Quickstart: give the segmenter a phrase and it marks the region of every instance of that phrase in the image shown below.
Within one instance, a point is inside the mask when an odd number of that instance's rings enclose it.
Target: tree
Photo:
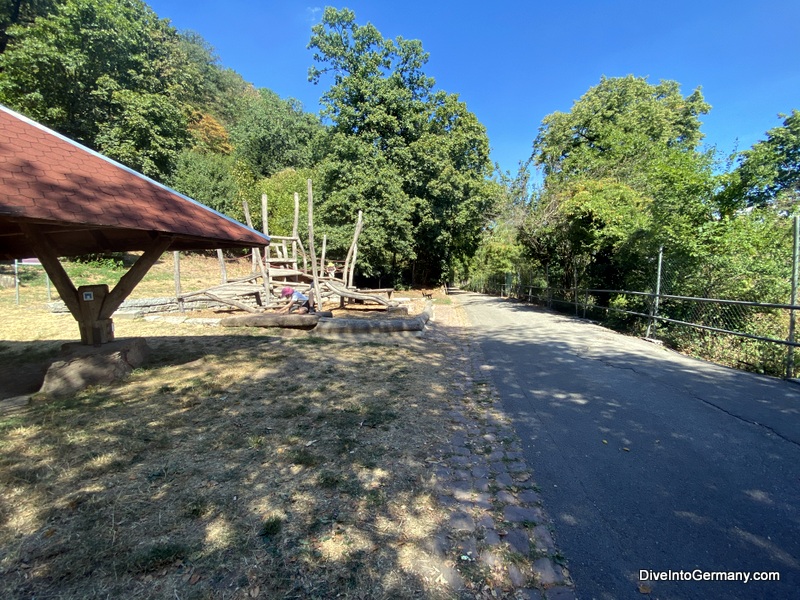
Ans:
[[[474,253],[486,205],[492,202],[494,189],[485,182],[490,167],[485,129],[455,96],[433,91],[434,81],[422,71],[428,57],[418,40],[384,39],[373,25],[358,26],[352,11],[327,8],[320,24],[314,27],[309,47],[315,50],[314,59],[320,66],[309,69],[309,80],[318,84],[325,75],[333,78],[332,86],[322,97],[323,115],[332,125],[323,145],[321,216],[330,230],[334,247],[344,251],[358,210],[363,210],[365,226],[359,246],[359,264],[366,275],[387,275],[397,281],[404,271],[411,271],[413,281],[439,281],[449,277],[455,264]]]
[[[695,151],[702,138],[699,116],[708,112],[711,107],[704,101],[699,87],[687,97],[682,97],[678,82],[662,81],[656,85],[649,84],[646,79],[628,76],[623,78],[604,78],[576,102],[569,113],[555,112],[545,118],[534,142],[534,163],[543,166],[545,177],[601,177],[613,175],[635,183],[640,176],[638,172],[641,165],[654,159],[668,149],[690,152]]]
[[[758,142],[750,149],[742,152],[738,166],[731,175],[727,187],[720,193],[720,201],[724,209],[728,212],[746,207],[762,207],[771,205],[781,209],[789,209],[800,201],[800,111],[794,109],[790,115],[779,115],[784,119],[783,125],[769,130],[766,134],[766,139]]]
[[[185,150],[179,154],[175,170],[169,181],[169,185],[178,191],[224,214],[232,216],[241,214],[242,210],[239,201],[240,195],[238,183],[234,175],[234,160],[231,156],[212,153],[201,152],[197,150]]]
[[[186,118],[180,107],[175,105],[168,96],[158,93],[149,93],[124,89],[105,90],[108,94],[109,118],[97,124],[97,133],[94,143],[101,152],[154,179],[163,180],[173,171],[179,152],[189,141]]]
[[[322,128],[316,116],[304,112],[300,103],[292,99],[284,100],[270,90],[260,89],[243,96],[235,123],[231,129],[231,140],[235,148],[235,155],[250,165],[256,175],[260,177],[268,177],[285,168],[302,168],[311,166],[313,143]]]
[[[156,178],[165,178],[173,166],[179,150],[186,142],[186,113],[182,95],[186,89],[184,74],[185,56],[178,51],[178,34],[140,0],[65,0],[50,13],[25,27],[18,25],[9,28],[10,43],[0,59],[0,101],[78,141],[84,143]]]
[[[710,110],[698,89],[683,98],[676,82],[664,81],[652,86],[643,78],[628,77],[611,79],[605,78],[577,101],[569,113],[556,112],[545,118],[534,143],[533,162],[541,166],[545,175],[544,188],[522,232],[530,250],[556,265],[567,279],[578,262],[585,266],[586,284],[601,289],[621,289],[640,278],[637,269],[645,256],[656,255],[659,244],[668,246],[676,256],[697,257],[701,252],[699,231],[713,215],[712,199],[715,182],[712,170],[712,155],[696,150],[701,138],[699,116]]]
[[[252,85],[244,80],[241,75],[222,66],[212,46],[198,33],[188,30],[180,32],[175,53],[179,55],[181,62],[182,89],[181,96],[195,111],[204,115],[209,115],[228,130],[242,114],[247,99],[256,96],[256,91]]]
[[[321,199],[319,212],[323,222],[320,232],[328,235],[330,254],[345,256],[352,237],[358,211],[364,212],[364,227],[359,240],[359,271],[367,277],[389,277],[393,283],[399,279],[401,268],[416,257],[414,246],[413,200],[403,191],[403,179],[399,170],[387,160],[386,156],[362,138],[334,132],[329,141],[331,149],[319,167],[321,190],[315,197]]]
[[[339,11],[329,7],[325,11],[322,22],[314,27],[309,47],[316,50],[314,60],[322,64],[323,68],[311,67],[308,78],[316,84],[327,72],[333,75],[333,86],[322,96],[323,116],[333,122],[324,149],[326,157],[322,164],[322,199],[320,213],[329,232],[332,249],[341,253],[346,251],[357,212],[363,210],[365,226],[359,244],[359,269],[368,276],[399,278],[401,269],[414,259],[414,201],[403,189],[404,180],[398,163],[407,152],[409,143],[418,138],[425,119],[424,103],[433,81],[421,75],[420,68],[427,59],[419,44],[398,39],[398,44],[384,39],[373,25],[357,26],[354,13],[346,9]]]
[[[456,95],[439,96],[419,139],[410,145],[413,168],[407,170],[408,175],[404,187],[412,197],[422,199],[416,212],[415,238],[418,258],[414,263],[415,275],[421,280],[454,279],[456,266],[474,255],[479,245],[481,233],[487,222],[487,216],[502,193],[497,183],[489,180],[491,173],[488,138],[484,127]]]
[[[454,279],[458,281],[484,282],[493,275],[510,273],[518,270],[526,258],[525,247],[520,240],[520,232],[527,214],[531,198],[530,189],[530,172],[528,163],[521,163],[517,175],[512,177],[510,173],[498,173],[498,178],[494,183],[499,191],[499,196],[478,239],[478,248],[464,270]],[[537,266],[539,261],[534,261]]]
[[[2,0],[0,3],[0,55],[4,52],[9,41],[8,28],[12,26],[21,25],[29,25],[39,16],[49,15],[56,3],[56,0]]]
[[[317,181],[317,173],[312,169],[300,169],[288,168],[260,181],[259,186],[260,193],[267,194],[269,214],[269,231],[270,235],[288,236],[292,234],[294,218],[294,194],[297,193],[301,199],[299,221],[300,233],[301,237],[304,230],[303,210],[306,206],[307,180]],[[254,214],[261,214],[260,205],[258,211],[250,211]]]
[[[192,138],[193,145],[193,149],[202,152],[220,154],[225,155],[230,154],[233,150],[230,139],[230,135],[222,123],[210,114],[197,111],[194,115],[189,124],[189,132]]]

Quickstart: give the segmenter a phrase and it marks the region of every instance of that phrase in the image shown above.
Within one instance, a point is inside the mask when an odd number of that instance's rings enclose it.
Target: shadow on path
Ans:
[[[566,555],[579,598],[641,598],[642,590],[660,598],[787,598],[800,586],[800,390],[792,383],[733,370],[685,357],[635,338],[626,337],[587,322],[509,301],[468,293],[455,293],[452,297],[466,309],[487,361],[484,371],[493,378],[522,443],[524,456],[535,472],[546,507],[556,520],[556,539]],[[713,572],[768,572],[779,572],[780,582],[692,581]],[[640,581],[641,571],[686,571],[690,581]]]

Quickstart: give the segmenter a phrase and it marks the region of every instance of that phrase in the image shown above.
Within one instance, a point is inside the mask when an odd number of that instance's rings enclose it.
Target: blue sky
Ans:
[[[329,5],[354,10],[358,24],[373,23],[385,38],[419,39],[431,57],[424,71],[436,80],[437,88],[458,95],[487,128],[494,160],[505,170],[515,171],[519,162],[528,158],[541,120],[554,111],[565,111],[602,77],[633,75],[648,78],[652,84],[664,79],[678,81],[685,96],[699,86],[713,110],[702,118],[706,143],[725,153],[748,148],[781,122],[777,114],[800,108],[800,62],[798,58],[799,0],[658,0],[619,0],[503,1],[448,0],[356,1]],[[327,84],[313,85],[306,79],[313,55],[307,48],[312,25],[319,22],[325,3],[261,0],[154,0],[147,2],[160,17],[170,19],[175,28],[196,30],[214,47],[223,65],[235,70],[255,85],[301,101],[307,111],[316,112]]]

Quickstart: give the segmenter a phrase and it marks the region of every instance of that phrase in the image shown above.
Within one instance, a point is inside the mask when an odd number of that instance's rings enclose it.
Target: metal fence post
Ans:
[[[797,302],[798,272],[798,259],[800,255],[800,217],[794,216],[794,229],[792,275],[791,306],[796,306]],[[789,345],[787,351],[786,378],[790,380],[793,376],[794,366],[794,347]],[[795,339],[796,312],[793,307],[790,311],[790,317],[788,342],[793,343]]]
[[[663,254],[663,244],[659,249],[655,297],[651,311],[651,317],[648,323],[646,334],[646,338],[650,339],[651,329],[655,323],[655,319],[658,315],[662,272]]]
[[[18,261],[16,258],[14,261],[14,270],[15,292],[16,304],[19,305],[20,303],[20,285],[19,274]]]
[[[573,263],[573,282],[574,288],[573,295],[575,307],[575,316],[578,316],[578,310],[579,306],[578,297],[578,277],[577,273],[578,265],[577,257]]]
[[[550,286],[549,273],[549,261],[546,266],[546,292],[547,296],[546,305],[548,309],[552,309],[552,291]]]

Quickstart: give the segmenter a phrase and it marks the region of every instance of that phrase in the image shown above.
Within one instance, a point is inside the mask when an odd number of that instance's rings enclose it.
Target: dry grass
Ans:
[[[357,343],[251,330],[231,331],[196,326],[119,320],[117,337],[147,336],[153,354],[127,381],[83,391],[71,397],[35,404],[29,411],[0,419],[0,597],[17,598],[452,598],[426,542],[441,532],[446,515],[434,504],[426,466],[441,438],[443,414],[457,398],[454,386],[455,370],[449,363],[451,342],[426,338],[383,338]],[[0,361],[17,372],[55,356],[61,342],[78,337],[72,317],[52,315],[26,299],[17,307],[11,290],[0,290],[5,316],[0,335]],[[171,263],[168,278],[156,270],[137,295],[152,295],[171,283]],[[182,275],[194,270],[218,276],[208,265],[182,265]],[[45,295],[42,287],[25,292]]]

